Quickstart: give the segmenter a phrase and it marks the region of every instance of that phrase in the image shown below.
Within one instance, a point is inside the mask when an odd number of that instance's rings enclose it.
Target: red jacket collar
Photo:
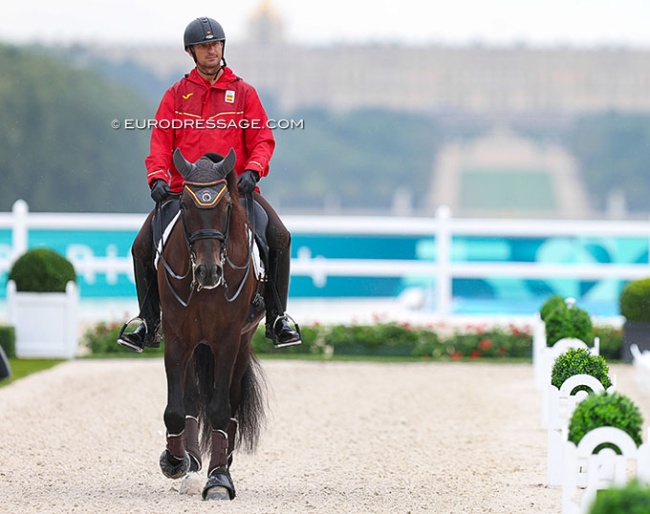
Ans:
[[[223,67],[223,73],[215,83],[211,85],[206,82],[199,74],[196,68],[192,69],[188,75],[188,79],[194,82],[210,87],[225,88],[227,84],[229,84],[239,79],[229,67]]]

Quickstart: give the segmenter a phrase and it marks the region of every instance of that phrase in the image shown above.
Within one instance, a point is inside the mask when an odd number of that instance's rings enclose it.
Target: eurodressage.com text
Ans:
[[[270,119],[266,120],[254,119],[229,120],[221,119],[163,119],[159,120],[153,119],[138,119],[126,118],[121,121],[116,119],[112,120],[111,125],[113,129],[138,130],[150,130],[155,128],[176,130],[181,129],[211,130],[244,129],[259,129],[268,128],[274,130],[287,130],[304,129],[304,120],[282,119]]]

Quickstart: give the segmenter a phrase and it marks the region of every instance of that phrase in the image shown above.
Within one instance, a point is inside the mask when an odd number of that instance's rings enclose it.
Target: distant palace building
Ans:
[[[292,44],[284,38],[283,22],[269,0],[262,0],[249,19],[247,41],[238,43],[227,40],[226,57],[236,73],[254,85],[264,95],[273,97],[279,108],[289,115],[296,109],[315,106],[337,110],[374,107],[447,116],[476,117],[500,127],[517,116],[543,123],[557,123],[578,114],[606,111],[650,112],[650,51],[627,48],[579,48],[569,47],[537,48],[524,46],[492,47],[478,45],[460,46],[402,46],[395,44],[334,44],[317,47]],[[447,204],[457,216],[532,216],[584,218],[593,215],[575,162],[559,147],[547,147],[499,129],[473,142],[452,142],[442,149],[432,165],[432,179],[425,212],[432,213],[438,205]],[[100,49],[103,56],[118,60],[134,60],[171,83],[191,69],[192,64],[179,43],[173,46]],[[395,214],[410,214],[410,192],[406,191],[394,202]],[[624,198],[617,198],[622,206],[616,216],[624,217]]]
[[[448,113],[464,112],[480,115],[509,115],[551,113],[571,114],[609,110],[632,111],[650,111],[650,51],[621,48],[578,48],[568,47],[538,48],[522,46],[500,47],[474,46],[402,46],[395,44],[335,44],[319,47],[301,46],[285,41],[282,20],[268,0],[262,0],[249,20],[247,41],[239,43],[227,42],[226,55],[236,72],[262,91],[275,97],[281,107],[290,111],[299,107],[315,105],[344,110],[361,107],[382,107],[400,110]],[[116,59],[133,59],[162,75],[186,73],[191,66],[186,55],[176,46],[159,48],[112,48],[105,54]]]

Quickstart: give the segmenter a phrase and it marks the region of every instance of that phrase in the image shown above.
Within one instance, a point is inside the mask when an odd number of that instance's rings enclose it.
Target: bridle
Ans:
[[[180,216],[183,226],[187,250],[189,257],[188,269],[181,275],[175,273],[161,252],[160,259],[164,266],[166,282],[174,298],[184,307],[188,306],[195,292],[199,292],[203,287],[196,277],[197,259],[194,244],[201,240],[215,240],[220,242],[218,265],[223,271],[226,263],[233,270],[246,270],[233,296],[228,296],[229,287],[225,275],[225,271],[221,273],[219,280],[213,288],[223,287],[225,300],[232,303],[239,297],[250,273],[253,251],[254,238],[250,236],[246,259],[243,265],[235,264],[230,258],[227,251],[232,213],[232,201],[227,186],[226,178],[210,182],[195,182],[185,181],[183,187]],[[221,230],[214,228],[203,228],[193,231],[189,230],[186,215],[187,208],[183,207],[182,198],[185,194],[189,195],[197,209],[216,209],[223,198],[228,200],[225,228]],[[191,272],[192,280],[190,284],[190,291],[186,300],[182,299],[171,282],[170,277],[176,280],[185,280]]]

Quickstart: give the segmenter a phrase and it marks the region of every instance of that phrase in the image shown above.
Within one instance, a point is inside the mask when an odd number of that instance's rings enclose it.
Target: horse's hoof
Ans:
[[[215,486],[203,491],[203,496],[204,500],[208,501],[213,500],[230,500],[230,494],[228,489],[224,487],[220,486]]]
[[[236,495],[234,486],[228,469],[224,467],[217,467],[209,475],[202,494],[204,500],[230,500],[234,499]]]
[[[166,450],[162,452],[160,459],[160,466],[162,471],[165,476],[172,479],[176,479],[184,477],[188,472],[190,468],[190,460],[189,456],[186,452],[183,459],[179,460],[174,457]]]
[[[179,490],[179,494],[193,495],[197,495],[202,494],[202,482],[197,472],[191,471],[181,480]]]

